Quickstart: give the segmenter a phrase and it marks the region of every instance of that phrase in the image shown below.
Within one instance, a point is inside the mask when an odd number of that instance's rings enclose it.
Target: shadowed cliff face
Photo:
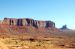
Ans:
[[[4,24],[10,25],[23,26],[32,26],[38,28],[54,28],[55,27],[55,23],[51,21],[40,21],[27,18],[25,19],[21,19],[9,18],[4,18],[3,23]]]
[[[17,26],[23,26],[22,21],[22,19],[17,19]]]

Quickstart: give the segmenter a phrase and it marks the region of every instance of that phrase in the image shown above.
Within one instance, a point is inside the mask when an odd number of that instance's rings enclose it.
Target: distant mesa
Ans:
[[[68,25],[63,25],[61,29],[63,30],[68,29],[67,26]]]
[[[4,20],[2,21],[0,21],[0,24],[3,24],[11,26],[32,26],[37,28],[41,28],[39,27],[44,28],[55,28],[55,23],[51,21],[40,21],[32,19],[26,18],[18,18],[20,19],[12,18],[4,18]]]
[[[66,31],[69,32],[67,31],[72,31],[72,29],[70,29],[66,26],[68,25],[63,25],[62,28],[59,29],[64,32]]]
[[[55,27],[55,23],[51,21],[44,21],[36,20],[28,18],[4,18],[4,19],[0,21],[0,37],[4,37],[2,38],[7,37],[5,38],[9,37],[18,38],[23,38],[23,37],[27,39],[29,38],[33,38],[36,37],[34,38],[46,37],[50,37],[51,34],[49,33],[54,33],[60,31]]]

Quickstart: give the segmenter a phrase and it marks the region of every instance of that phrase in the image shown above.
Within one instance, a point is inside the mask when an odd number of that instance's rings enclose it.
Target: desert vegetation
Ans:
[[[0,47],[1,49],[5,47],[7,47],[9,49],[51,49],[49,48],[54,49],[75,49],[75,42],[74,38],[68,39],[70,38],[52,38],[40,39],[42,40],[38,39],[32,39],[34,38],[27,39],[23,40],[25,39],[21,39],[9,38],[3,38],[5,39],[1,38],[0,39],[0,44],[4,44],[2,45],[4,46],[0,45]],[[47,40],[46,41],[46,39],[47,39]]]

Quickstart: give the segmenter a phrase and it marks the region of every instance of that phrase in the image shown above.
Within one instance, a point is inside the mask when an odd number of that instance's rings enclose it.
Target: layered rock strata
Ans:
[[[55,23],[51,21],[40,21],[27,18],[22,18],[24,19],[20,18],[18,19],[12,18],[4,18],[4,19],[1,23],[6,25],[10,25],[21,26],[31,26],[39,28],[41,27],[42,28],[54,28],[55,27]]]

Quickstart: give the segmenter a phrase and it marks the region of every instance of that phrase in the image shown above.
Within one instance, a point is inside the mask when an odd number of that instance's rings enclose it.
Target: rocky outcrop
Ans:
[[[9,25],[22,26],[31,26],[39,28],[41,27],[42,28],[54,28],[55,27],[55,23],[51,21],[40,21],[27,18],[26,19],[22,18],[24,19],[20,18],[21,19],[10,18],[4,18],[3,22],[1,23],[8,25]]]
[[[63,30],[68,30],[67,25],[63,25],[62,28],[59,29]]]

